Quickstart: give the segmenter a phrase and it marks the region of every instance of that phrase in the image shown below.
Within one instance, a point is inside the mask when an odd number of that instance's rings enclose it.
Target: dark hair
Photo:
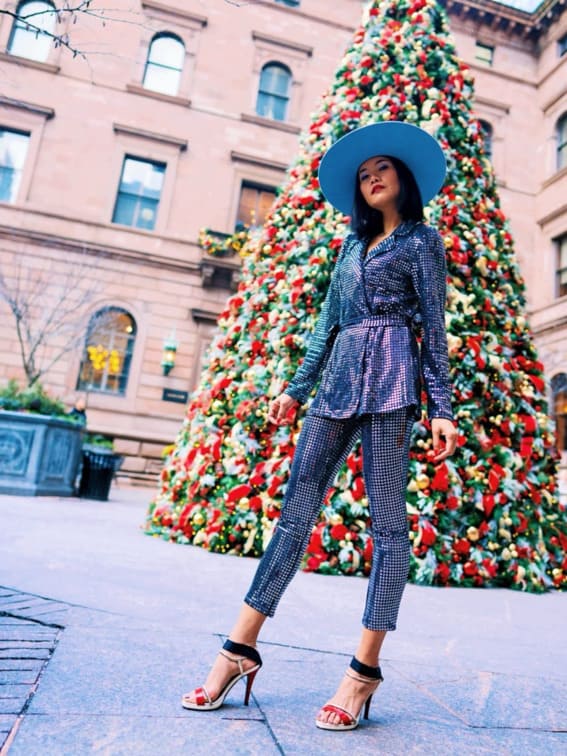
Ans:
[[[397,201],[397,208],[403,220],[413,220],[417,222],[423,220],[423,206],[420,193],[413,175],[406,165],[400,160],[394,157],[386,156],[393,163],[401,187]],[[383,217],[380,211],[372,208],[368,205],[362,195],[357,173],[353,210],[351,218],[351,227],[358,237],[362,239],[369,239],[383,232]]]

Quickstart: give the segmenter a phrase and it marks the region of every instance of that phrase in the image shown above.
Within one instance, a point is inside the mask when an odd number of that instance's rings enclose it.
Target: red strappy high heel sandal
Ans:
[[[226,697],[232,688],[240,679],[247,678],[244,705],[248,705],[253,682],[258,671],[262,665],[261,657],[255,648],[244,644],[236,643],[227,639],[219,653],[238,666],[239,672],[232,677],[228,681],[215,699],[211,698],[206,688],[202,686],[183,696],[182,705],[185,709],[207,711],[216,710],[222,706]],[[245,670],[242,663],[246,659],[254,662],[255,666]],[[233,654],[238,654],[239,658],[234,659],[226,654],[223,650]],[[190,694],[194,697],[196,701],[189,701]]]
[[[328,704],[322,707],[321,711],[334,713],[342,720],[338,723],[333,723],[322,721],[316,718],[316,727],[323,729],[337,731],[345,731],[355,729],[359,724],[362,709],[364,708],[364,719],[368,719],[370,706],[373,695],[379,685],[383,680],[380,667],[372,667],[362,663],[353,657],[345,673],[349,677],[361,683],[372,687],[372,688],[367,698],[356,715],[349,711],[333,704]]]

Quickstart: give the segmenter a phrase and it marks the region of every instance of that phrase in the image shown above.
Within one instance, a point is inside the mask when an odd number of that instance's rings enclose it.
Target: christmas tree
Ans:
[[[440,196],[427,207],[428,221],[440,230],[446,245],[449,282],[447,324],[459,442],[458,454],[438,466],[432,465],[430,431],[427,419],[415,425],[407,497],[412,549],[411,580],[420,584],[502,586],[534,591],[567,585],[567,517],[556,496],[556,457],[546,403],[543,373],[526,320],[524,290],[506,220],[501,210],[491,167],[484,154],[480,125],[471,112],[474,85],[468,69],[458,60],[443,9],[433,0],[386,0],[371,4],[306,133],[301,138],[299,152],[261,233],[244,244],[241,284],[219,318],[218,333],[208,353],[208,364],[189,406],[187,416],[161,476],[161,490],[150,507],[146,530],[150,534],[224,553],[258,556],[264,551],[278,517],[303,411],[298,412],[291,426],[276,427],[266,422],[268,403],[284,389],[303,356],[327,288],[337,252],[348,229],[348,220],[325,203],[316,178],[320,159],[331,143],[355,127],[380,120],[401,120],[420,125],[439,140],[448,159],[448,176]],[[359,447],[355,447],[329,493],[305,555],[304,569],[329,573],[368,574],[373,556]]]

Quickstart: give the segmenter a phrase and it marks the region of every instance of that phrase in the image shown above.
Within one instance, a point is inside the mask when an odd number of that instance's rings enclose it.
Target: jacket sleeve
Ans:
[[[445,250],[442,238],[434,229],[426,227],[427,231],[416,245],[417,249],[412,268],[412,281],[418,299],[423,329],[421,348],[421,369],[427,395],[428,418],[445,418],[453,420],[453,414],[451,406],[451,385],[449,375],[448,347],[445,325],[445,311],[447,291],[446,275],[447,277]]]
[[[286,389],[285,393],[298,401],[302,404],[306,402],[322,370],[324,364],[328,343],[334,327],[339,325],[340,309],[340,300],[338,280],[338,269],[351,238],[350,234],[345,240],[335,266],[329,287],[314,331],[309,341],[307,351],[303,361]]]

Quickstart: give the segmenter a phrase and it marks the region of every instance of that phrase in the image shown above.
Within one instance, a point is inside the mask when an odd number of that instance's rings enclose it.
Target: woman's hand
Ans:
[[[445,418],[433,418],[431,422],[434,455],[430,461],[437,463],[452,455],[456,449],[458,433],[453,421]],[[441,437],[445,438],[445,447],[442,446]]]
[[[283,393],[271,402],[268,415],[268,421],[272,422],[278,425],[285,425],[290,423],[288,415],[291,410],[298,406],[299,402],[290,396],[284,393]]]

